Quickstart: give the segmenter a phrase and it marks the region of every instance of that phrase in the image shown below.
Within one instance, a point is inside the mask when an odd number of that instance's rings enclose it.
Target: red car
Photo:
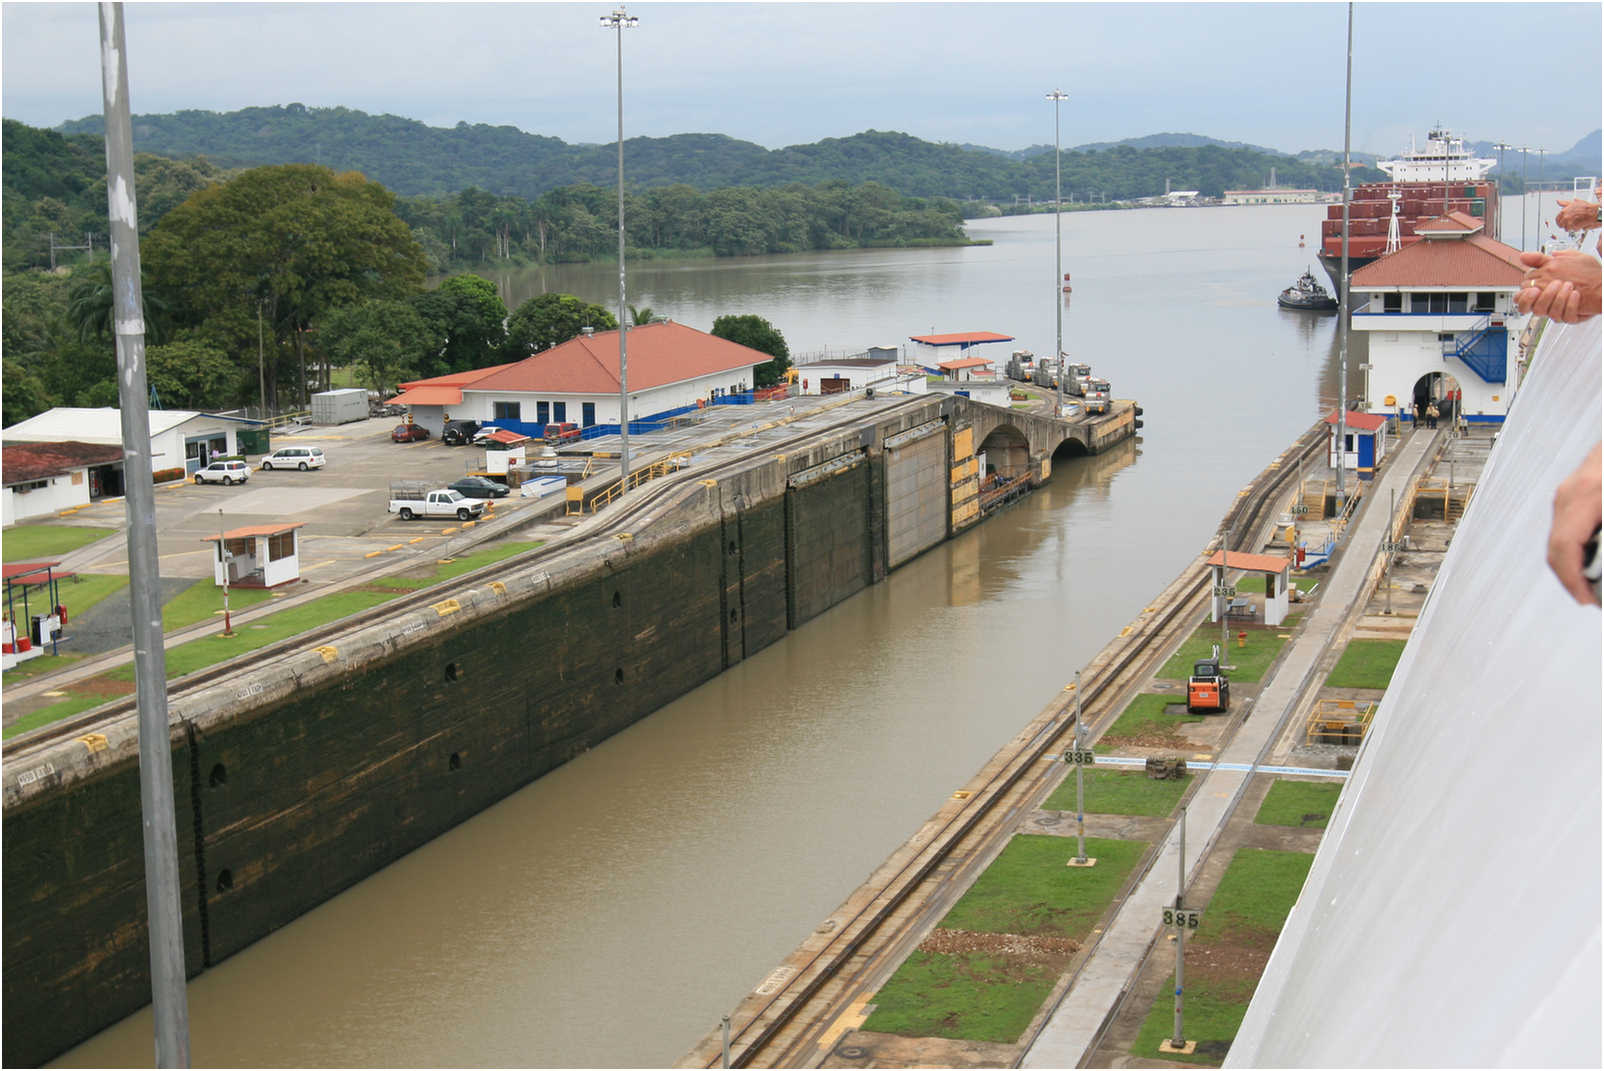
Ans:
[[[418,424],[402,424],[393,429],[391,437],[393,442],[397,443],[423,441],[430,438],[430,431],[425,427]]]
[[[581,431],[577,424],[569,422],[553,422],[545,425],[544,438],[547,443],[555,443],[564,441],[577,440],[581,437]]]

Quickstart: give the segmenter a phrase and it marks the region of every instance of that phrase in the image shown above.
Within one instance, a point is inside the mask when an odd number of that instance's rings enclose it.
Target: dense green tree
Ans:
[[[320,326],[320,336],[327,354],[334,365],[355,367],[365,387],[386,395],[392,393],[397,384],[415,377],[420,365],[431,349],[431,332],[423,317],[407,302],[380,299],[335,309],[326,315]]]
[[[277,398],[285,351],[294,354],[291,396],[304,406],[313,383],[306,371],[310,328],[324,313],[367,298],[409,298],[421,285],[426,260],[404,222],[395,214],[393,194],[357,173],[336,174],[324,166],[296,164],[257,168],[196,193],[162,219],[144,243],[144,262],[182,325],[206,327],[213,336],[230,339],[230,352],[240,365],[255,364],[254,317],[260,311],[275,359],[267,370],[270,398]]]
[[[418,376],[424,378],[481,367],[497,359],[505,346],[507,310],[494,283],[477,275],[461,274],[444,280],[436,289],[417,295],[411,303],[424,324],[428,338],[415,362]]]
[[[655,322],[659,319],[650,307],[640,308],[630,305],[628,306],[630,321],[633,326],[641,326]]]
[[[720,316],[714,322],[711,334],[770,355],[773,359],[754,368],[754,387],[761,388],[777,384],[791,364],[788,347],[780,331],[764,318],[753,314]]]
[[[516,360],[578,337],[586,326],[598,331],[617,329],[618,324],[613,315],[599,305],[588,303],[573,295],[549,292],[530,299],[518,307],[509,319],[506,353],[508,359]]]
[[[223,408],[240,393],[241,369],[222,349],[202,339],[188,338],[146,347],[147,382],[164,408],[177,409]]]

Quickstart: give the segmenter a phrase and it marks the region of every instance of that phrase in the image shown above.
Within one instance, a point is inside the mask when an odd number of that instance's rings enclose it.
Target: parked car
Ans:
[[[509,488],[503,484],[483,476],[469,475],[446,485],[446,489],[454,490],[466,497],[474,499],[501,498],[509,495]]]
[[[260,466],[263,470],[270,471],[276,468],[294,468],[304,471],[313,468],[322,468],[326,463],[326,458],[321,448],[302,446],[282,447],[263,457]]]
[[[453,516],[462,521],[479,518],[485,513],[485,501],[468,498],[457,491],[444,488],[428,490],[427,484],[414,481],[393,482],[388,510],[399,515],[401,519],[410,521],[416,517],[446,517]]]
[[[392,431],[391,440],[398,443],[424,441],[430,438],[430,433],[427,428],[418,424],[412,423],[399,425]]]
[[[453,420],[445,423],[440,440],[448,446],[464,445],[471,441],[482,425],[476,420]]]
[[[547,443],[555,443],[565,441],[578,440],[581,436],[580,428],[577,424],[569,422],[563,423],[556,422],[545,425],[544,438]]]
[[[247,482],[250,472],[249,464],[241,460],[226,460],[213,462],[194,472],[193,479],[196,484],[209,483],[221,483],[227,485]]]

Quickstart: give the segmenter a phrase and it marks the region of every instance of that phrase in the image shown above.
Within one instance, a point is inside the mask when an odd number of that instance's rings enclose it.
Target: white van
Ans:
[[[320,447],[294,446],[287,446],[274,451],[263,458],[260,465],[261,469],[270,471],[275,468],[294,468],[304,471],[313,468],[322,468],[326,463],[325,455]]]

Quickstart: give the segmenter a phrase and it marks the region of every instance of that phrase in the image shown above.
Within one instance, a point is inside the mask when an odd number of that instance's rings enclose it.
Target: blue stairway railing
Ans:
[[[1458,333],[1442,342],[1442,352],[1445,358],[1452,357],[1461,361],[1487,383],[1502,383],[1506,381],[1507,369],[1507,334],[1501,322],[1494,330],[1490,313],[1473,324],[1467,333]]]

